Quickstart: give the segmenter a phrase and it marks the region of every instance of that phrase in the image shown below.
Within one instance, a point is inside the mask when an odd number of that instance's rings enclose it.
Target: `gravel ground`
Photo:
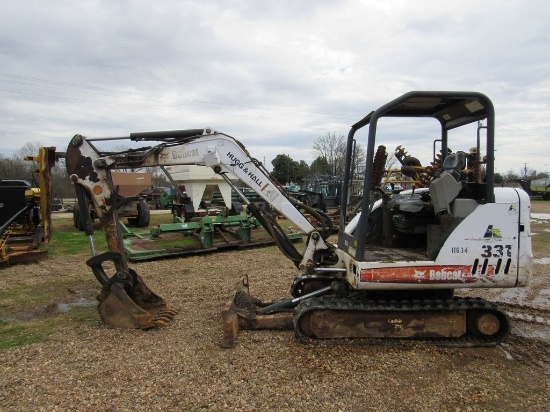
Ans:
[[[296,270],[274,247],[237,251],[132,265],[152,289],[166,299],[180,313],[171,327],[146,332],[108,329],[98,319],[76,321],[68,316],[65,326],[47,341],[0,352],[0,411],[57,410],[139,411],[214,410],[249,411],[255,410],[312,411],[550,411],[550,346],[548,342],[513,334],[501,347],[488,349],[443,349],[412,343],[400,343],[394,346],[306,346],[296,343],[292,331],[241,331],[235,349],[220,349],[221,329],[220,313],[241,276],[248,273],[252,294],[264,300],[285,297]],[[87,256],[70,256],[65,258],[53,258],[34,264],[9,267],[0,273],[0,290],[14,284],[31,287],[57,275],[73,281],[80,287],[71,288],[72,303],[87,304],[99,288],[83,263]],[[53,311],[64,312],[67,302],[58,302],[32,312],[32,317]],[[538,266],[536,277],[546,276],[545,267]]]

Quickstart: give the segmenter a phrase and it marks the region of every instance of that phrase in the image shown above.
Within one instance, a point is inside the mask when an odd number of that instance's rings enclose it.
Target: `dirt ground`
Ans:
[[[71,299],[63,302],[58,301],[21,316],[39,317],[52,312],[67,314],[65,326],[47,341],[0,351],[0,410],[55,410],[142,411],[211,410],[250,411],[254,410],[311,411],[550,411],[550,342],[535,332],[548,326],[550,305],[542,301],[550,287],[546,263],[535,263],[534,283],[512,298],[493,292],[484,296],[510,305],[505,307],[520,316],[512,319],[512,335],[499,348],[452,349],[400,342],[386,346],[303,345],[296,342],[292,331],[240,331],[236,348],[220,349],[221,329],[220,313],[241,276],[248,274],[252,294],[265,300],[287,297],[290,283],[296,273],[294,266],[273,247],[134,264],[134,268],[154,291],[180,312],[171,327],[147,331],[107,329],[96,315],[82,319],[71,317],[70,307],[93,305],[98,284],[84,264],[87,256],[52,258],[38,263],[10,267],[0,272],[0,287],[15,284],[30,288],[59,277],[73,284],[69,292]],[[533,209],[537,213],[550,213],[549,203]],[[541,260],[549,255],[534,257]]]

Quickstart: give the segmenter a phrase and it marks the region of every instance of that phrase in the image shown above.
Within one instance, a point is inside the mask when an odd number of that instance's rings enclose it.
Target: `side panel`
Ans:
[[[468,216],[464,220],[449,237],[443,246],[435,261],[438,266],[457,265],[471,266],[471,274],[487,287],[493,286],[504,287],[516,286],[518,273],[519,239],[519,203],[516,195],[516,203],[492,203],[479,206]]]
[[[358,289],[410,289],[433,288],[512,287],[524,285],[528,280],[531,270],[532,255],[529,222],[529,200],[523,191],[508,188],[495,190],[496,202],[480,205],[460,223],[447,239],[437,257],[434,261],[356,262],[350,257],[346,256],[348,267],[353,269],[349,271],[348,280]]]
[[[518,281],[516,286],[526,286],[530,279],[532,272],[533,258],[531,232],[530,226],[531,204],[529,196],[524,190],[517,190],[520,206],[520,225],[519,244],[520,242],[518,261]]]

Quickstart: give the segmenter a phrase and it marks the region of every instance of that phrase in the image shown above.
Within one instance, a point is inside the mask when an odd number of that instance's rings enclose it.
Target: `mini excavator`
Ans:
[[[495,119],[494,106],[488,97],[478,92],[414,91],[405,94],[383,105],[352,126],[348,135],[337,242],[326,240],[333,232],[330,217],[293,199],[270,175],[261,163],[252,157],[241,143],[232,137],[211,128],[156,132],[132,133],[127,139],[139,142],[156,142],[156,145],[120,152],[100,152],[91,143],[96,139],[75,135],[67,148],[66,168],[80,198],[88,195],[96,206],[110,251],[97,255],[92,245],[92,258],[87,262],[102,286],[98,308],[102,319],[108,326],[126,328],[149,328],[169,325],[176,313],[164,300],[149,289],[139,275],[127,265],[116,211],[124,204],[124,198],[113,189],[111,171],[115,169],[190,164],[209,167],[226,180],[241,197],[248,210],[270,234],[283,254],[292,261],[300,272],[291,285],[291,298],[270,304],[260,302],[249,294],[248,278],[243,278],[222,314],[224,320],[222,346],[234,347],[239,329],[292,327],[298,341],[306,343],[333,342],[379,343],[394,339],[415,339],[443,346],[494,346],[503,341],[510,332],[509,318],[497,306],[483,299],[454,297],[454,290],[461,288],[511,288],[527,285],[531,270],[530,199],[522,189],[494,187],[494,153]],[[386,150],[377,144],[378,124],[390,118],[430,119],[437,131],[428,142],[442,148],[432,164],[422,171],[423,179],[414,178],[413,188],[388,194],[380,188]],[[227,174],[240,179],[308,236],[302,252],[288,240],[274,217],[249,201],[232,183]],[[366,137],[366,157],[364,178],[358,203],[351,193],[357,167],[354,158],[360,130]],[[403,159],[403,173],[419,176],[420,161]],[[108,260],[115,264],[115,275],[109,276],[102,267]],[[448,147],[450,142],[466,146],[464,151],[452,152]],[[300,209],[315,216],[315,225],[305,218]],[[463,135],[473,129],[472,144]],[[87,234],[92,234],[90,222],[84,222]],[[462,130],[454,140],[455,130]]]

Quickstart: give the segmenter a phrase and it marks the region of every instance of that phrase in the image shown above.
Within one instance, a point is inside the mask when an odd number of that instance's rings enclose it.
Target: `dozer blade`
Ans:
[[[245,275],[238,284],[235,292],[233,296],[221,313],[223,321],[223,336],[221,342],[221,347],[230,348],[235,346],[239,329],[251,330],[252,329],[291,329],[293,326],[293,309],[281,309],[282,312],[263,315],[260,309],[273,304],[273,302],[261,302],[260,300],[250,296],[249,289],[248,277]]]
[[[147,329],[155,327],[162,327],[169,326],[177,312],[167,306],[163,298],[157,295],[149,289],[139,275],[130,268],[129,273],[125,276],[115,275],[109,282],[105,284],[100,295],[96,298],[99,300],[98,309],[101,319],[107,326],[115,328],[134,329]]]

